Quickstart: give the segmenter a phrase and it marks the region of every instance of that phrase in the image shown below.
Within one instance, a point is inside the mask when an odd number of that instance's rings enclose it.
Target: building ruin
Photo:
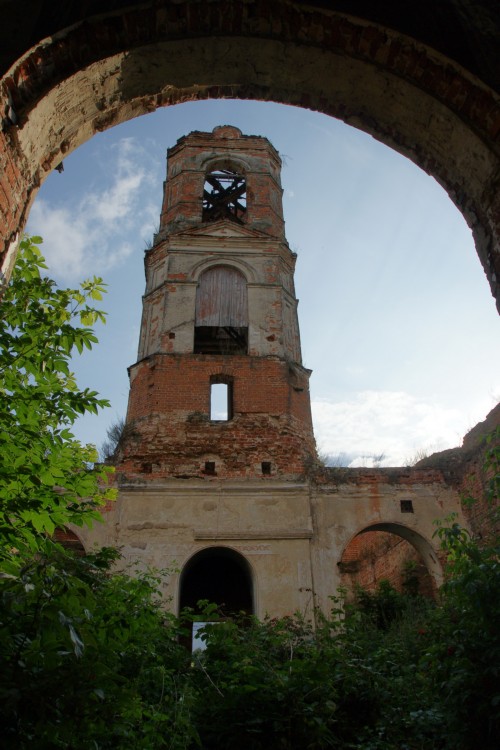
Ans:
[[[125,561],[172,569],[164,592],[176,611],[183,606],[195,607],[199,599],[215,601],[226,613],[243,610],[256,614],[278,616],[298,611],[312,615],[317,606],[326,612],[340,585],[359,582],[370,588],[384,577],[401,588],[405,565],[411,560],[419,571],[422,591],[432,596],[444,577],[434,522],[452,514],[466,526],[468,522],[462,511],[459,486],[436,467],[381,469],[329,469],[322,466],[316,454],[309,398],[309,372],[302,363],[294,279],[295,256],[285,239],[279,155],[266,138],[242,134],[236,127],[220,126],[210,133],[194,132],[180,139],[168,152],[168,166],[159,229],[145,255],[146,282],[137,362],[129,368],[130,390],[127,423],[116,454],[117,502],[106,512],[106,524],[81,533],[86,548],[94,543],[122,546]]]

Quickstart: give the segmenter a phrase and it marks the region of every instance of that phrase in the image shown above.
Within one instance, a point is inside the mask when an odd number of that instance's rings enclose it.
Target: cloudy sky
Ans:
[[[98,331],[100,346],[73,361],[80,385],[95,388],[113,404],[98,417],[86,417],[77,426],[76,435],[85,442],[103,443],[108,425],[125,414],[128,392],[127,366],[135,362],[144,283],[143,254],[159,222],[166,149],[191,130],[211,131],[217,124],[234,124],[246,134],[266,135],[281,154],[287,239],[298,256],[296,279],[304,365],[312,369],[311,390],[316,437],[320,451],[356,465],[373,465],[374,455],[382,466],[405,464],[418,454],[460,445],[463,435],[500,400],[499,322],[487,282],[474,250],[471,231],[442,188],[411,162],[361,132],[318,113],[267,103],[216,101],[178,105],[126,123],[92,139],[64,160],[64,173],[52,173],[44,183],[30,215],[28,232],[42,235],[51,275],[62,285],[71,285],[91,275],[103,275],[109,290],[103,307],[109,312],[109,323]]]

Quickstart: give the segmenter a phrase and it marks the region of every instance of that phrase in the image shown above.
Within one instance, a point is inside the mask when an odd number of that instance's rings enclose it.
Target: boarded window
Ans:
[[[217,354],[246,354],[248,346],[248,308],[246,279],[240,272],[233,268],[225,266],[217,266],[207,270],[200,278],[196,295],[195,336],[194,353]]]

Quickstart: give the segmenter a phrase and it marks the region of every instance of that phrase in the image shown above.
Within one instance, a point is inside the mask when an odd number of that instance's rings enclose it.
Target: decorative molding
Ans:
[[[194,530],[194,540],[243,540],[247,541],[256,540],[302,539],[310,539],[313,535],[313,531],[309,529],[294,529],[290,530],[278,529],[273,530],[261,531],[253,531],[249,530],[241,531],[214,531]]]

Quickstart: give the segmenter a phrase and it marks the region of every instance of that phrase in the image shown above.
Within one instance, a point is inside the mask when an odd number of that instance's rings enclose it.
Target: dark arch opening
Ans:
[[[197,602],[204,600],[217,604],[220,614],[224,616],[228,616],[242,612],[249,615],[254,613],[252,576],[248,563],[242,556],[233,550],[222,547],[213,547],[203,550],[194,555],[186,564],[181,574],[179,604],[180,610],[189,607],[197,613],[201,612]]]

